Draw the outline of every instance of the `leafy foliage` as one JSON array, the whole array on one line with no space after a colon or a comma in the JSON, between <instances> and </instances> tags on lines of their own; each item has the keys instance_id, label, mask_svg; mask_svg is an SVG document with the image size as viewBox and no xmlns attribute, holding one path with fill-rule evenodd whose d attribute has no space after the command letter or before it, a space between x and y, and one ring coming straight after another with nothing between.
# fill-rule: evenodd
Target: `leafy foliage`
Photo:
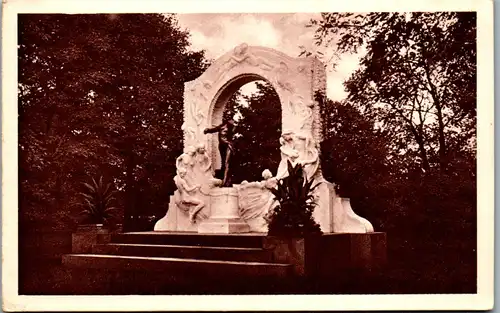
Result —
<instances>
[{"instance_id":1,"label":"leafy foliage","mask_svg":"<svg viewBox=\"0 0 500 313\"><path fill-rule=\"evenodd\" d=\"M453 171L439 171L423 172L417 155L409 153L402 155L393 152L391 148L395 140L392 132L375 127L376 119L362 113L354 106L347 101L341 103L322 98L322 114L325 131L325 137L322 143L321 168L326 179L339 185L339 194L343 197L349 197L356 213L372 222L376 230L387 232L389 240L388 251L391 264L392 275L401 275L402 285L394 288L399 291L418 292L433 290L437 292L462 292L475 290L476 260L476 178L474 156L469 159L453 158ZM461 264L450 273L449 264L455 262L452 255L461 254ZM454 149L450 148L450 155Z\"/></svg>"},{"instance_id":2,"label":"leafy foliage","mask_svg":"<svg viewBox=\"0 0 500 313\"><path fill-rule=\"evenodd\" d=\"M324 13L320 19L311 21L310 27L316 27L316 44L334 48L335 53L360 53L360 66L344 84L349 93L348 100L364 114L368 115L377 122L377 127L390 131L394 139L391 147L394 153L407 154L410 159L417 160L423 170L427 172L436 168L446 171L452 169L455 160L469 157L475 148L476 84L476 15L472 12L441 12L433 13L414 12L410 13L374 13L364 14L342 13ZM460 147L455 145L460 142Z\"/></svg>"},{"instance_id":3,"label":"leafy foliage","mask_svg":"<svg viewBox=\"0 0 500 313\"><path fill-rule=\"evenodd\" d=\"M324 128L324 139L321 143L321 166L324 177L329 181L335 183L337 194L342 197L350 198L357 213L369 219L378 229L386 220L386 215L394 214L386 211L390 201L395 199L393 194L395 178L401 174L398 163L393 159L389 157L391 138L387 131L374 129L374 122L368 117L363 115L354 107L348 103L335 102L322 97L321 102L321 110Z\"/></svg>"},{"instance_id":4,"label":"leafy foliage","mask_svg":"<svg viewBox=\"0 0 500 313\"><path fill-rule=\"evenodd\" d=\"M86 224L103 224L106 226L112 226L118 219L116 212L120 210L119 208L113 206L113 201L117 198L113 197L116 192L111 183L104 184L102 175L97 182L93 177L91 184L84 182L85 192L81 193L84 203L82 205L86 208L80 213L83 217L82 222Z\"/></svg>"},{"instance_id":5,"label":"leafy foliage","mask_svg":"<svg viewBox=\"0 0 500 313\"><path fill-rule=\"evenodd\" d=\"M118 205L125 208L125 228L133 226L129 221L131 216L158 214L163 216L168 198L175 188L172 180L175 170L175 159L182 151L181 132L183 100L183 83L199 76L207 66L203 51L189 51L189 33L179 29L174 15L148 14L20 14L19 19L18 55L19 75L19 145L20 219L23 224L30 223L30 228L42 225L62 227L68 221L54 218L56 212L72 215L72 209L78 201L79 180L99 174L116 179Z\"/></svg>"},{"instance_id":6,"label":"leafy foliage","mask_svg":"<svg viewBox=\"0 0 500 313\"><path fill-rule=\"evenodd\" d=\"M333 50L333 54L356 53L360 58L359 67L345 83L348 99L342 103L333 103L322 96L325 131L325 139L322 145L322 167L325 177L340 185L340 195L351 197L356 212L370 220L376 229L387 232L390 239L388 247L392 268L404 274L402 280L410 282L409 293L433 290L437 292L474 292L476 287L476 104L476 14L472 12L445 12L427 13L413 12L409 13L374 13L362 14L340 13L324 13L320 19L311 21L311 26L316 29L316 44ZM457 264L451 255L461 255L461 263L450 273L448 264Z\"/></svg>"},{"instance_id":7,"label":"leafy foliage","mask_svg":"<svg viewBox=\"0 0 500 313\"><path fill-rule=\"evenodd\" d=\"M272 189L271 191L279 203L268 216L268 234L271 236L283 236L300 237L313 234L322 234L321 230L318 224L315 222L312 214L316 205L313 192L317 185L312 186L313 181L307 181L303 174L302 166L298 164L294 166L288 161L287 163L289 175L278 182L276 189Z\"/></svg>"},{"instance_id":8,"label":"leafy foliage","mask_svg":"<svg viewBox=\"0 0 500 313\"><path fill-rule=\"evenodd\" d=\"M256 91L249 95L242 95L241 92L234 95L226 106L225 113L228 115L235 115L239 117L236 126L237 139L235 143L236 145L236 152L232 160L232 165L230 173L232 182L238 183L244 180L251 181L257 181L261 179L260 173L265 169L276 170L280 161L280 149L279 138L281 135L281 107L280 100L276 92L268 82L264 81L255 81Z\"/></svg>"}]
</instances>

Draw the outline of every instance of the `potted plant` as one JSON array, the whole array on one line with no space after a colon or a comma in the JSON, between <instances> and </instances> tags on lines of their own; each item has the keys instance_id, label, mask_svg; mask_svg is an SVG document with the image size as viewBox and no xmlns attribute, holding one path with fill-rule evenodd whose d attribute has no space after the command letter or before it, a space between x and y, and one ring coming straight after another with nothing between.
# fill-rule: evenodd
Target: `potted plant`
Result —
<instances>
[{"instance_id":1,"label":"potted plant","mask_svg":"<svg viewBox=\"0 0 500 313\"><path fill-rule=\"evenodd\" d=\"M115 191L111 183L104 184L102 175L97 182L93 177L91 184L84 182L83 185L85 191L80 193L83 199L81 204L84 208L79 215L79 223L77 231L72 236L72 249L73 253L85 253L90 252L93 244L106 242L109 241L111 231L118 231L121 226L117 223L118 219L116 212L120 210L113 205Z\"/></svg>"},{"instance_id":2,"label":"potted plant","mask_svg":"<svg viewBox=\"0 0 500 313\"><path fill-rule=\"evenodd\" d=\"M271 191L278 202L278 204L274 209L270 211L266 219L268 223L268 235L265 240L265 248L273 250L273 254L275 261L293 264L296 274L301 275L306 274L307 269L305 264L306 254L310 254L308 260L313 258L319 238L323 234L319 225L313 218L313 213L316 206L314 195L314 190L318 185L313 186L313 181L308 181L304 175L302 165L298 164L294 166L288 160L288 176L277 182L277 187Z\"/></svg>"}]
</instances>

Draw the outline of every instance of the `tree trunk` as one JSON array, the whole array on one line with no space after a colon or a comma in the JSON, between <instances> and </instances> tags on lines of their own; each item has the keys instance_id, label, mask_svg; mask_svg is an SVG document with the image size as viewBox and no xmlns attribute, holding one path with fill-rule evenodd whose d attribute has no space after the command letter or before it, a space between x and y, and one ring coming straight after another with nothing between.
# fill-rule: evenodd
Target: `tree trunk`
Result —
<instances>
[{"instance_id":1,"label":"tree trunk","mask_svg":"<svg viewBox=\"0 0 500 313\"><path fill-rule=\"evenodd\" d=\"M438 128L439 155L440 167L441 170L445 170L447 165L446 155L447 153L445 136L444 131L445 126L443 120L442 108L442 104L440 100L436 86L432 83L431 78L430 70L428 64L425 64L424 67L427 78L429 85L429 91L436 107L437 112Z\"/></svg>"},{"instance_id":2,"label":"tree trunk","mask_svg":"<svg viewBox=\"0 0 500 313\"><path fill-rule=\"evenodd\" d=\"M420 155L422 159L422 167L426 172L427 174L430 170L430 166L429 161L427 156L427 152L425 148L425 143L423 131L423 128L421 127L417 130L411 119L410 117L410 119L404 116L403 112L398 112L399 114L408 124L407 124L410 131L414 136L419 148Z\"/></svg>"},{"instance_id":3,"label":"tree trunk","mask_svg":"<svg viewBox=\"0 0 500 313\"><path fill-rule=\"evenodd\" d=\"M444 130L444 125L442 113L442 108L438 100L436 103L438 126L439 150L440 166L440 170L445 170L447 166L447 153L445 137Z\"/></svg>"},{"instance_id":4,"label":"tree trunk","mask_svg":"<svg viewBox=\"0 0 500 313\"><path fill-rule=\"evenodd\" d=\"M422 167L426 172L427 174L430 170L430 166L427 155L427 151L425 149L425 143L422 135L418 133L418 132L413 125L409 125L411 131L414 135L416 141L419 147L419 151L422 159Z\"/></svg>"}]
</instances>

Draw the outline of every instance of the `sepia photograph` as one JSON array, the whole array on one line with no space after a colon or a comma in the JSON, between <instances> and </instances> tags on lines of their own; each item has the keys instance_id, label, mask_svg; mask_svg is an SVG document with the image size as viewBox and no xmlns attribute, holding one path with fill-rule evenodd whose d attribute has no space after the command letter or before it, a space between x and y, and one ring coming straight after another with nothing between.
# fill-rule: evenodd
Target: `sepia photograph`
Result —
<instances>
[{"instance_id":1,"label":"sepia photograph","mask_svg":"<svg viewBox=\"0 0 500 313\"><path fill-rule=\"evenodd\" d=\"M258 1L243 1L241 7L216 1L165 4L155 10L136 1L126 11L118 4L91 8L76 0L74 6L56 1L8 1L3 3L3 166L3 307L5 311L49 310L120 310L221 309L238 309L290 308L291 303L319 299L302 308L342 309L487 309L493 307L493 2L463 1L454 7L445 1L440 6L410 7L362 5L341 7L292 3L290 8L275 3L266 8Z\"/></svg>"}]
</instances>

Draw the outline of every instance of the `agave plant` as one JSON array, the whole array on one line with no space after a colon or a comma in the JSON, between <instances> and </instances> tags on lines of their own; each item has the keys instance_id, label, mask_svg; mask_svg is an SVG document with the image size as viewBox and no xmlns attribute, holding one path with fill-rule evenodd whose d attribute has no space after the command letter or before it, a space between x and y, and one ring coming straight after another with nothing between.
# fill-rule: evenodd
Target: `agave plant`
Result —
<instances>
[{"instance_id":1,"label":"agave plant","mask_svg":"<svg viewBox=\"0 0 500 313\"><path fill-rule=\"evenodd\" d=\"M271 190L275 198L280 203L270 213L267 218L268 224L268 234L272 236L303 236L309 234L322 234L320 227L315 221L312 214L316 205L314 199L313 192L318 185L312 186L313 180L309 181L304 177L302 165L298 164L294 166L288 161L287 163L289 176L279 181L276 189Z\"/></svg>"},{"instance_id":2,"label":"agave plant","mask_svg":"<svg viewBox=\"0 0 500 313\"><path fill-rule=\"evenodd\" d=\"M90 224L94 224L113 225L117 217L114 213L119 210L119 209L111 205L115 199L113 195L116 191L112 189L112 183L104 184L102 175L97 182L93 177L91 185L85 182L82 184L86 190L80 194L83 196L84 202L82 205L86 208L80 213L83 217L83 223Z\"/></svg>"}]
</instances>

